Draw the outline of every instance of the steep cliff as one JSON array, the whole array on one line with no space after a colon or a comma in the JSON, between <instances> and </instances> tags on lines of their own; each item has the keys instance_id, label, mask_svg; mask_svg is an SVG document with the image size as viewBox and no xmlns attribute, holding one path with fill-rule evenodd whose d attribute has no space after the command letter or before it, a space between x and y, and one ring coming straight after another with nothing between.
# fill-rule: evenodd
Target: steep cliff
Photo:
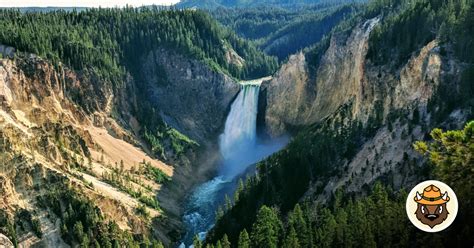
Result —
<instances>
[{"instance_id":1,"label":"steep cliff","mask_svg":"<svg viewBox=\"0 0 474 248\"><path fill-rule=\"evenodd\" d=\"M267 87L271 89L267 95L267 109L265 113L265 124L271 135L280 135L292 126L302 126L311 124L319 121L336 111L339 107L348 102L360 98L362 94L367 94L363 88L364 77L365 55L367 51L367 43L370 32L379 19L373 19L355 27L349 34L341 33L332 36L329 47L322 58L316 74L316 79L310 78L305 55L301 52L290 57L289 62L284 65Z\"/></svg>"},{"instance_id":2,"label":"steep cliff","mask_svg":"<svg viewBox=\"0 0 474 248\"><path fill-rule=\"evenodd\" d=\"M212 142L221 131L230 105L232 101L239 91L239 86L235 80L224 74L217 71L213 70L201 62L194 59L188 58L175 52L164 49L159 49L150 53L143 60L142 76L147 83L153 104L161 112L157 113L164 119L166 123L200 143L204 143Z\"/></svg>"},{"instance_id":3,"label":"steep cliff","mask_svg":"<svg viewBox=\"0 0 474 248\"><path fill-rule=\"evenodd\" d=\"M61 246L65 245L61 238L61 234L56 226L61 224L47 217L48 208L40 204L38 198L48 193L47 177L51 174L67 179L64 185L75 184L74 188L96 204L107 219L115 221L124 230L146 233L149 218L160 216L163 211L153 203L161 183L149 176L146 168L153 168L162 172L167 177L174 175L172 167L147 155L139 146L140 142L134 138L133 134L123 128L113 119L109 117L113 102L117 101L111 91L103 88L98 92L94 91L89 77L64 68L59 70L46 61L32 54L25 57L19 56L15 59L0 59L0 95L2 107L0 111L1 120L2 154L2 189L4 198L2 211L6 210L7 219L14 218L20 210L30 212L34 219L40 220L37 229L42 234L35 236L25 230L16 234L19 244L29 245L40 242L48 246ZM92 106L96 109L93 113L89 113L74 102L72 93L88 95L83 98L86 106ZM177 227L170 223L167 231L161 229L159 236L164 242L170 242L167 233ZM141 205L150 216L144 218L134 213ZM143 192L139 196L134 193L139 191ZM93 94L104 94L103 98Z\"/></svg>"}]
</instances>

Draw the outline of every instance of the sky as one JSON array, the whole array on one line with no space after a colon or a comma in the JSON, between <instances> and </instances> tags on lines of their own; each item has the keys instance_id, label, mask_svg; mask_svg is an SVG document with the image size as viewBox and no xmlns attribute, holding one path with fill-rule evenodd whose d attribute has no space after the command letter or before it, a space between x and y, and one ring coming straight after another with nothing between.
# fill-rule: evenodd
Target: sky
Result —
<instances>
[{"instance_id":1,"label":"sky","mask_svg":"<svg viewBox=\"0 0 474 248\"><path fill-rule=\"evenodd\" d=\"M168 5L173 4L179 2L179 0L0 0L0 7L100 7L122 7L128 4L132 6L137 7L145 5Z\"/></svg>"}]
</instances>

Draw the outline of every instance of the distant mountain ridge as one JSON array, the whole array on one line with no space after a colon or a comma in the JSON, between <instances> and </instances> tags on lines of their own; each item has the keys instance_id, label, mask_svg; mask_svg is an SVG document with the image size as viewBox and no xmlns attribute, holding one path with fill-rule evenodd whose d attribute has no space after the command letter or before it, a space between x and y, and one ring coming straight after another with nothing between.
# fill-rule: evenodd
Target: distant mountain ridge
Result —
<instances>
[{"instance_id":1,"label":"distant mountain ridge","mask_svg":"<svg viewBox=\"0 0 474 248\"><path fill-rule=\"evenodd\" d=\"M58 11L60 10L68 12L72 11L76 11L79 12L88 9L88 7L72 7L74 6L68 7L52 7L54 6L48 7L37 7L33 6L32 7L28 7L8 8L0 8L0 10L3 9L17 9L21 12L41 12L45 13L54 11Z\"/></svg>"},{"instance_id":2,"label":"distant mountain ridge","mask_svg":"<svg viewBox=\"0 0 474 248\"><path fill-rule=\"evenodd\" d=\"M175 6L179 8L193 8L210 9L214 9L220 7L225 7L229 8L238 7L236 8L245 7L252 7L266 5L284 7L290 8L299 7L303 5L322 4L334 4L357 3L366 2L366 0L254 0L256 1L248 0L183 0L175 5Z\"/></svg>"}]
</instances>

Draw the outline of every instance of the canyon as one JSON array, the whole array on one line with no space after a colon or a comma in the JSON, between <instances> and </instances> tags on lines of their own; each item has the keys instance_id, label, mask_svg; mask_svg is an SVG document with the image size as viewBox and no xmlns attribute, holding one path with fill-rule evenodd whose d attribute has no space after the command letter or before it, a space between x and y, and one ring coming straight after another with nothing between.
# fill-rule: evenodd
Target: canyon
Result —
<instances>
[{"instance_id":1,"label":"canyon","mask_svg":"<svg viewBox=\"0 0 474 248\"><path fill-rule=\"evenodd\" d=\"M466 85L466 75L471 65L458 57L454 43L437 36L432 37L399 61L377 61L376 38L392 19L384 11L355 13L360 6L354 6L354 14L342 17L340 26L329 28L316 43L291 55L276 66L276 59L261 52L252 43L238 37L198 10L144 10L140 13L125 9L116 11L117 19L133 16L138 20L155 17L145 14L154 13L164 19L163 29L176 31L176 36L143 31L123 37L111 31L103 61L96 62L86 51L94 51L86 41L82 48L73 47L69 41L54 54L42 56L20 46L0 45L0 189L2 199L0 203L0 238L22 247L72 247L100 242L109 245L114 238L123 246L139 244L146 246L186 247L201 242L210 244L227 240L235 244L241 231L253 228L258 208L267 204L284 220L297 203L314 210L332 203L339 192L355 198L366 196L378 181L396 191L409 188L428 176L427 160L412 148L415 141L428 139L428 133L435 127L459 129L472 117L472 109L467 105L452 101ZM65 20L111 14L104 10L65 14ZM85 59L76 65L65 49L70 48ZM153 24L131 23L120 24L124 31ZM140 47L131 44L150 40L153 45ZM186 20L196 26L185 26ZM111 70L110 75L98 69ZM95 223L93 230L86 223ZM86 214L72 214L83 210Z\"/></svg>"}]
</instances>

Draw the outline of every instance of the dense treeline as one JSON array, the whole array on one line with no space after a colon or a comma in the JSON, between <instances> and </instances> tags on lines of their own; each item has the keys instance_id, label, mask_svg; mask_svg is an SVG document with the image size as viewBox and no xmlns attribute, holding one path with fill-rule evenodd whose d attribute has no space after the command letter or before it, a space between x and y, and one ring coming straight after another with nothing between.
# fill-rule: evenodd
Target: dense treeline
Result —
<instances>
[{"instance_id":1,"label":"dense treeline","mask_svg":"<svg viewBox=\"0 0 474 248\"><path fill-rule=\"evenodd\" d=\"M350 14L355 12L359 5L344 5L340 6L335 3L329 4L322 4L289 10L280 8L270 7L264 7L245 9L231 9L219 8L210 12L212 16L224 25L232 29L238 34L246 38L254 40L257 45L269 55L277 56L280 60L284 60L291 54L320 41L324 35L328 34L342 19L347 18Z\"/></svg>"},{"instance_id":2,"label":"dense treeline","mask_svg":"<svg viewBox=\"0 0 474 248\"><path fill-rule=\"evenodd\" d=\"M327 206L316 205L309 201L295 204L293 209L286 216L281 208L267 206L263 203L256 214L254 222L246 228L242 228L237 238L232 239L225 233L219 239L206 247L284 247L288 248L303 247L454 247L467 247L473 244L472 225L474 221L474 212L470 207L474 197L474 184L471 179L474 175L474 122L469 122L464 129L446 132L436 129L431 132L432 142L417 142L415 146L420 153L425 154L434 168L431 177L441 180L450 185L459 197L460 207L456 220L447 231L428 235L413 226L406 216L405 203L407 196L405 191L394 192L380 183L376 183L368 196L359 198L337 191ZM196 239L194 243L196 247L203 247L202 243ZM242 198L238 196L237 201ZM238 192L240 195L245 192Z\"/></svg>"},{"instance_id":3,"label":"dense treeline","mask_svg":"<svg viewBox=\"0 0 474 248\"><path fill-rule=\"evenodd\" d=\"M385 15L383 24L375 28L371 34L369 47L368 58L377 64L383 64L391 60L396 66L407 60L413 52L419 49L437 37L443 42L448 42L452 43L459 59L467 61L474 61L474 52L467 48L473 45L472 32L474 24L474 10L472 1L456 0L452 1L444 0L422 0L412 1L408 0L402 1L380 0L376 2L382 6L398 6L395 12L382 13Z\"/></svg>"},{"instance_id":4,"label":"dense treeline","mask_svg":"<svg viewBox=\"0 0 474 248\"><path fill-rule=\"evenodd\" d=\"M98 73L102 78L107 79L116 84L121 82L126 70L132 71L139 61L141 56L159 47L169 47L204 61L219 69L227 71L232 75L238 78L247 78L265 76L270 74L275 70L277 65L275 60L263 54L254 47L239 38L231 32L222 28L204 12L197 11L162 10L155 8L93 9L79 12L73 11L56 11L45 13L28 12L24 13L14 10L0 10L0 43L12 46L21 51L31 52L55 61L61 61L77 70L92 69ZM227 61L225 55L229 47L235 49L245 60L245 65L241 67Z\"/></svg>"},{"instance_id":5,"label":"dense treeline","mask_svg":"<svg viewBox=\"0 0 474 248\"><path fill-rule=\"evenodd\" d=\"M284 27L300 19L305 19L309 16L318 15L323 11L330 9L338 5L333 3L329 4L320 4L312 6L307 6L304 8L288 9L277 7L267 6L263 6L252 8L219 8L208 11L214 18L222 24L234 30L239 35L245 38L255 40L264 38Z\"/></svg>"},{"instance_id":6,"label":"dense treeline","mask_svg":"<svg viewBox=\"0 0 474 248\"><path fill-rule=\"evenodd\" d=\"M429 109L434 115L435 121L440 121L453 110L460 107L470 109L471 115L474 111L474 83L474 52L471 48L474 41L474 2L461 0L447 1L432 0L402 1L379 0L373 2L372 6L381 10L384 17L383 23L375 28L370 37L367 58L372 61L375 65L390 64L396 68L400 66L411 56L428 43L436 39L440 43L441 55L451 54L458 60L464 63L465 67L461 74L461 82L458 88L450 84L440 85L436 95L430 100ZM385 8L386 5L396 6L395 11Z\"/></svg>"},{"instance_id":7,"label":"dense treeline","mask_svg":"<svg viewBox=\"0 0 474 248\"><path fill-rule=\"evenodd\" d=\"M370 195L366 197L358 199L342 194L339 190L329 207L314 206L309 202L298 204L288 213L287 217L283 218L279 210L264 205L259 209L255 221L248 231L244 229L240 232L238 240L232 243L234 247L264 247L271 248L280 247L289 248L312 247L376 247L380 246L395 247L406 247L412 243L410 239L416 228L410 224L406 217L405 206L406 194L393 192L379 183L374 186ZM224 238L216 242L215 247L223 247ZM195 240L195 244L199 247L199 243Z\"/></svg>"},{"instance_id":8,"label":"dense treeline","mask_svg":"<svg viewBox=\"0 0 474 248\"><path fill-rule=\"evenodd\" d=\"M264 6L256 8L220 8L210 11L210 14L218 21L222 24L234 30L239 35L245 38L254 40L264 38L274 32L287 25L297 18L301 14L305 14L293 11L275 7L262 7Z\"/></svg>"},{"instance_id":9,"label":"dense treeline","mask_svg":"<svg viewBox=\"0 0 474 248\"><path fill-rule=\"evenodd\" d=\"M48 12L61 10L68 11L83 11L89 8L87 7L20 7L16 9L20 10L22 12Z\"/></svg>"},{"instance_id":10,"label":"dense treeline","mask_svg":"<svg viewBox=\"0 0 474 248\"><path fill-rule=\"evenodd\" d=\"M390 64L396 67L403 65L412 55L432 40L437 39L443 44L443 55L449 50L454 52L457 58L470 64L474 63L474 52L467 47L472 46L474 29L474 9L472 1L457 0L453 1L407 0L402 1L394 0L371 0L360 13L340 23L332 32L348 31L357 23L364 19L378 17L382 18L381 25L377 25L371 33L369 41L369 47L367 58L376 65ZM319 59L328 46L330 40L326 38L305 50L310 69L317 69ZM471 65L463 74L465 85L473 78L473 68ZM463 97L464 102L470 100ZM472 93L472 88L466 92Z\"/></svg>"},{"instance_id":11,"label":"dense treeline","mask_svg":"<svg viewBox=\"0 0 474 248\"><path fill-rule=\"evenodd\" d=\"M286 26L270 36L260 47L268 54L276 56L281 59L285 58L290 55L311 45L318 42L326 35L342 20L348 17L352 13L356 11L356 6L352 5L348 5L334 9L322 12L320 14L307 16L306 18L302 18Z\"/></svg>"},{"instance_id":12,"label":"dense treeline","mask_svg":"<svg viewBox=\"0 0 474 248\"><path fill-rule=\"evenodd\" d=\"M234 8L235 7L240 8L247 7L245 8L260 6L274 6L283 7L289 9L293 9L302 8L317 4L320 5L341 4L359 2L364 2L367 0L181 0L177 5L177 7L184 8L190 8L195 7L199 8L214 9L220 7Z\"/></svg>"}]
</instances>

